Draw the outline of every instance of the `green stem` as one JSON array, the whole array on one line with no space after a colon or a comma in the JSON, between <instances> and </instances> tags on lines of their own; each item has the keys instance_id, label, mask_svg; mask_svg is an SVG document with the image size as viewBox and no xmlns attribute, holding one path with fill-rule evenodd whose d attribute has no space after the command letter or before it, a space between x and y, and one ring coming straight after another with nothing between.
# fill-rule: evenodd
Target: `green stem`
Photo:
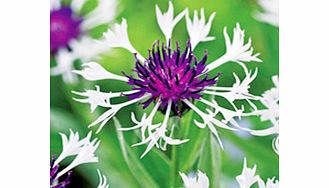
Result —
<instances>
[{"instance_id":1,"label":"green stem","mask_svg":"<svg viewBox=\"0 0 329 188\"><path fill-rule=\"evenodd\" d=\"M172 145L171 156L171 163L170 178L170 182L169 186L170 188L179 187L177 184L180 176L179 175L179 145ZM180 118L174 117L172 118L171 119L171 125L180 128L181 123ZM176 131L174 127L172 138L180 138L179 135L180 135L178 131L180 129L176 129Z\"/></svg>"}]
</instances>

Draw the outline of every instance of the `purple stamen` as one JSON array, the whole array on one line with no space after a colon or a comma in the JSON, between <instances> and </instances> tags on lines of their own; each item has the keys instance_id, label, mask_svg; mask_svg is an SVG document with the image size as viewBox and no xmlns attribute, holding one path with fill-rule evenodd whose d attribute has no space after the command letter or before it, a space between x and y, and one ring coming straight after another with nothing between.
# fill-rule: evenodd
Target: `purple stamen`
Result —
<instances>
[{"instance_id":1,"label":"purple stamen","mask_svg":"<svg viewBox=\"0 0 329 188\"><path fill-rule=\"evenodd\" d=\"M184 111L189 108L181 101L185 99L191 100L198 99L203 95L201 93L205 87L215 84L217 76L213 78L208 78L208 75L202 75L206 68L205 64L207 59L207 54L205 51L204 56L199 63L191 50L191 45L189 41L187 43L186 49L181 53L178 43L176 43L176 50L172 51L169 44L167 48L163 43L160 51L159 41L156 41L149 53L149 58L142 64L135 55L136 63L134 71L137 73L137 77L129 76L125 74L124 75L129 78L128 84L133 86L133 90L138 90L138 92L127 96L131 99L139 98L145 94L151 94L151 97L144 103L143 107L145 108L159 99L161 103L161 110L166 109L169 101L173 102L172 108L174 116L175 115L181 116Z\"/></svg>"},{"instance_id":2,"label":"purple stamen","mask_svg":"<svg viewBox=\"0 0 329 188\"><path fill-rule=\"evenodd\" d=\"M72 11L70 7L62 7L62 8L55 10L51 11L50 14L50 44L51 52L56 52L59 48L68 47L69 42L73 39L78 38L81 32L80 27L82 20L83 19L75 16L74 16Z\"/></svg>"}]
</instances>

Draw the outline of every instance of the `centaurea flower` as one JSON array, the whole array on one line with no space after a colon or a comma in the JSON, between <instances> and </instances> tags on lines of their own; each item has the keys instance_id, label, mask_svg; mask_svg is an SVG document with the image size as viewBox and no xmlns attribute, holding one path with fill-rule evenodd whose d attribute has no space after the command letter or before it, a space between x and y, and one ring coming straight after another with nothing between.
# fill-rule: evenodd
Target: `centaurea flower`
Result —
<instances>
[{"instance_id":1,"label":"centaurea flower","mask_svg":"<svg viewBox=\"0 0 329 188\"><path fill-rule=\"evenodd\" d=\"M60 1L62 0L51 0L50 5L51 5L50 14L50 53L55 57L56 65L51 68L51 75L61 75L65 83L75 83L77 79L76 75L71 72L74 68L74 63L76 60L89 61L97 55L108 50L107 46L96 42L94 39L89 36L88 32L95 27L102 24L107 24L114 19L116 7L116 0L98 0L98 6L84 16L81 12L83 6L87 0L72 0L71 4L65 4Z\"/></svg>"},{"instance_id":2,"label":"centaurea flower","mask_svg":"<svg viewBox=\"0 0 329 188\"><path fill-rule=\"evenodd\" d=\"M87 136L83 139L79 139L79 134L76 132L75 134L71 129L69 139L65 134L61 133L60 134L62 138L62 146L63 148L61 154L57 158L53 156L50 166L50 188L63 188L70 183L70 176L72 172L71 170L77 166L82 164L98 162L98 157L95 156L95 152L98 147L100 143L96 138L90 141L91 135L90 131ZM70 156L75 156L75 159L66 167L60 171L59 170L60 164L63 160ZM66 178L61 178L66 174Z\"/></svg>"},{"instance_id":3,"label":"centaurea flower","mask_svg":"<svg viewBox=\"0 0 329 188\"><path fill-rule=\"evenodd\" d=\"M123 18L121 24L116 24L104 34L106 44L111 47L124 48L135 55L135 62L134 75L125 72L122 76L111 73L95 62L86 63L83 70L74 71L78 74L91 81L106 79L120 81L132 86L132 90L105 94L98 89L93 91L89 90L85 92L73 92L85 98L79 99L75 98L78 102L90 103L92 112L98 105L109 109L88 126L91 127L100 124L97 131L101 130L109 120L113 118L118 111L129 105L136 103L141 103L144 109L153 106L150 115L144 114L140 122L132 112L132 119L136 126L120 129L127 130L142 129L141 142L134 145L149 144L142 157L154 146L165 150L161 143L174 145L185 143L188 139L181 140L172 138L171 134L167 134L172 126L168 120L171 116L181 117L187 110L192 110L202 118L202 122L194 121L197 126L201 128L207 127L216 137L219 143L223 148L216 127L232 130L236 130L239 126L235 119L244 115L244 106L237 107L234 101L241 100L247 101L255 109L254 101L260 99L249 92L250 85L257 75L257 69L250 72L242 62L259 61L258 54L254 54L251 45L251 39L244 45L244 32L237 23L232 42L224 28L224 34L226 41L227 50L225 54L210 64L206 65L208 55L205 49L202 59L198 61L193 52L198 43L215 39L208 36L215 13L211 14L210 19L206 25L205 21L204 10L201 8L201 20L195 14L193 22L188 21L187 28L190 38L186 43L186 47L182 50L176 41L176 48L172 48L171 40L167 38L177 22L182 13L174 19L172 4L170 3L167 17L157 13L158 23L167 40L161 44L158 40L154 43L147 58L143 57L133 46L130 42L127 31L127 21ZM228 62L235 62L243 68L246 77L241 81L237 75L233 72L236 82L232 87L216 87L217 82L220 78L221 72L211 78L207 73ZM214 97L219 96L227 100L232 105L231 109L223 107L214 100L209 101L204 96L206 95ZM156 124L153 120L158 110L164 114L164 120ZM112 104L112 99L118 97L128 97L129 101L117 104ZM208 107L203 110L193 103L197 101L203 103ZM217 115L222 115L223 119L216 119Z\"/></svg>"}]
</instances>

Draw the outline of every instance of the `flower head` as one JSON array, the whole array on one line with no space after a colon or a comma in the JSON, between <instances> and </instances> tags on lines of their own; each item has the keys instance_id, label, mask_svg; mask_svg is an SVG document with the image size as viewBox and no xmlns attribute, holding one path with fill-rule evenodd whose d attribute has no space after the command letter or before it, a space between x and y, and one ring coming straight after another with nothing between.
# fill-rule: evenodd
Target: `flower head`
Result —
<instances>
[{"instance_id":1,"label":"flower head","mask_svg":"<svg viewBox=\"0 0 329 188\"><path fill-rule=\"evenodd\" d=\"M244 45L244 34L238 25L234 32L232 44L226 40L228 47L226 54L213 62L206 64L208 54L205 49L203 57L197 60L193 50L197 43L207 41L214 38L208 36L215 13L210 16L208 23L205 22L204 10L202 8L200 21L195 15L193 23L188 23L187 29L190 37L184 50L181 50L177 42L175 50L171 48L170 39L160 45L159 41L155 42L146 59L138 52L129 41L126 19L122 20L121 24L116 24L103 35L108 46L126 49L135 55L135 67L132 73L123 73L125 77L111 73L100 65L94 62L87 63L83 70L73 71L89 80L97 80L108 79L122 82L132 87L131 91L124 91L104 93L98 90L74 93L84 98L75 100L84 103L90 103L92 112L98 106L108 109L88 126L91 127L99 125L97 133L122 109L135 103L142 104L144 108L152 108L150 114L144 113L140 121L132 112L132 120L135 126L120 128L120 130L128 130L141 129L141 141L133 146L148 144L142 157L146 155L154 146L166 151L166 144L175 145L185 143L189 139L179 139L173 138L172 131L177 124L171 123L170 118L181 118L185 111L190 110L200 116L203 122L193 120L194 124L200 128L208 128L215 136L222 147L217 128L222 128L234 131L236 128L240 128L235 118L248 115L244 112L244 106L239 107L234 103L238 100L245 100L254 108L253 101L260 99L249 91L250 85L257 75L257 70L253 73L242 63L248 61L261 61L252 54L251 41ZM217 82L221 79L220 73L215 73L213 77L208 77L207 73L229 61L235 62L243 68L245 75L245 79L241 81L236 74L232 74L236 77L236 84L229 88L216 86ZM183 13L174 18L170 1L168 11L162 15L156 7L158 22L167 39L177 21ZM207 100L206 95L213 97L219 96L224 98L231 104L231 108L222 107L220 103ZM162 122L154 122L156 114L160 110L164 115ZM110 99L118 97L129 99L125 102L119 103L112 103ZM202 109L197 105L196 101L203 103L206 108ZM224 116L220 120L218 116ZM166 31L163 27L168 27Z\"/></svg>"},{"instance_id":2,"label":"flower head","mask_svg":"<svg viewBox=\"0 0 329 188\"><path fill-rule=\"evenodd\" d=\"M77 77L71 72L74 68L73 63L74 65L75 60L88 61L99 54L105 51L106 49L103 44L95 42L88 34L89 30L101 24L108 23L114 18L116 4L115 0L98 0L98 5L86 15L80 14L82 8L86 1L87 0L74 0L69 4L61 4L60 0L51 0L50 21L50 52L55 58L57 65L51 68L51 75L63 75L63 80L67 83L74 83L77 81Z\"/></svg>"},{"instance_id":3,"label":"flower head","mask_svg":"<svg viewBox=\"0 0 329 188\"><path fill-rule=\"evenodd\" d=\"M56 52L59 48L66 47L67 47L70 41L77 38L81 32L80 26L83 19L74 15L73 14L72 10L68 7L62 7L62 8L55 10L51 11L50 18L50 45L51 51Z\"/></svg>"}]
</instances>

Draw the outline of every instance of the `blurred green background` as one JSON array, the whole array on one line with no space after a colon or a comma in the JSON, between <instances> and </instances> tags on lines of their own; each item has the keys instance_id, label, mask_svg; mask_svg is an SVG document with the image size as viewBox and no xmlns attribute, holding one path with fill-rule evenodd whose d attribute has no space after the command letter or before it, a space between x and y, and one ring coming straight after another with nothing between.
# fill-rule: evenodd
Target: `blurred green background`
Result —
<instances>
[{"instance_id":1,"label":"blurred green background","mask_svg":"<svg viewBox=\"0 0 329 188\"><path fill-rule=\"evenodd\" d=\"M181 187L182 183L177 171L187 173L199 169L207 174L210 180L211 187L231 188L237 187L235 177L241 173L244 156L248 159L249 166L257 163L257 173L264 179L279 175L278 157L272 149L272 137L254 137L246 133L233 133L222 129L218 129L226 150L221 150L210 135L210 130L197 128L191 120L194 115L190 110L183 118L181 127L177 131L182 139L186 138L191 139L188 143L174 147L169 147L167 151L163 152L154 148L145 158L139 159L146 146L128 147L138 141L138 132L128 131L118 135L112 119L97 136L102 141L97 153L100 162L96 164L85 164L75 168L73 178L70 187L96 187L99 181L96 171L97 167L107 176L112 188ZM245 63L250 68L258 67L259 71L258 76L251 86L250 91L254 94L259 95L273 86L271 76L278 74L279 62L279 48L278 28L258 21L253 16L260 8L254 0L173 0L175 15L187 7L191 16L193 9L199 10L204 7L207 19L213 11L217 13L211 28L210 36L215 36L216 40L199 44L195 50L195 55L200 58L206 48L209 54L208 63L216 59L225 53L225 43L223 35L223 28L227 25L229 35L232 36L234 26L238 21L245 32L246 38L251 37L254 50L261 53L262 63ZM89 105L76 102L72 100L72 90L79 91L86 89L95 89L95 85L101 85L101 91L123 91L131 89L125 83L113 81L89 82L81 78L78 85L68 85L63 83L61 77L51 77L51 99L50 103L51 119L51 142L50 153L59 155L61 148L61 140L58 132L68 133L70 128L79 132L81 137L87 134L88 130L87 125L97 118L105 109L97 109L94 113L90 113ZM127 19L129 37L133 45L142 55L147 56L147 51L158 38L161 42L165 40L156 22L155 5L159 5L162 11L167 10L168 1L132 0L121 0L118 7L119 12L115 22L121 22L122 17ZM121 74L121 71L130 72L134 65L133 55L123 49L112 49L102 55L99 61L104 67L114 73ZM228 63L217 70L223 73L219 83L223 86L231 86L234 82L233 71L243 76L242 68L232 63ZM133 110L139 119L144 111L137 105L132 105L121 110L116 116L123 127L129 127L133 125L130 119L130 114ZM173 31L173 40L184 46L188 37L185 20L183 18ZM265 122L261 122L254 117L243 121L244 125L256 128L265 128L271 124ZM94 29L90 34L95 38L100 38L108 26L104 25ZM83 15L95 6L94 0L89 0L82 12ZM120 135L124 138L126 144L120 145ZM161 120L162 116L159 112L155 120ZM172 157L172 150L176 151L176 157ZM76 62L77 69L81 62ZM124 158L123 151L127 154Z\"/></svg>"}]
</instances>

